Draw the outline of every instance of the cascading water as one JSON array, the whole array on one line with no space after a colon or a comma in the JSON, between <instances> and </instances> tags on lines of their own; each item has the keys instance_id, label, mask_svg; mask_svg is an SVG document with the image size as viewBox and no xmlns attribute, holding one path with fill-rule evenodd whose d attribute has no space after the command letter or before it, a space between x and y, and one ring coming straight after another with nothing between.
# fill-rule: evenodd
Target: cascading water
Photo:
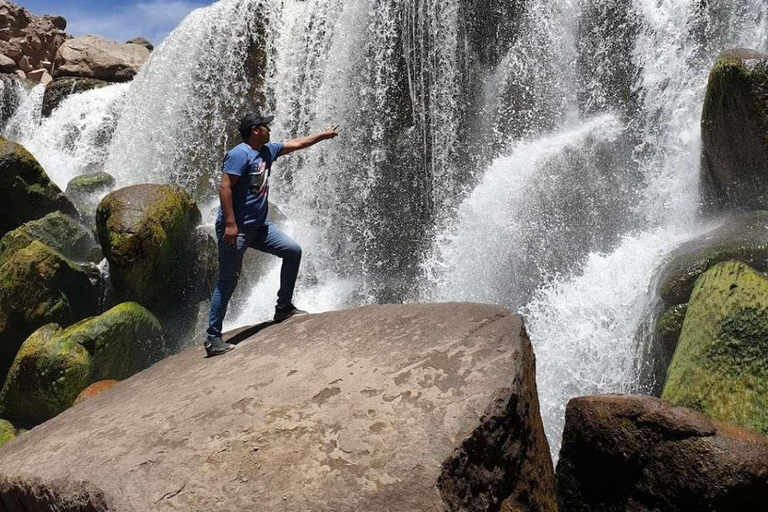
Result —
<instances>
[{"instance_id":1,"label":"cascading water","mask_svg":"<svg viewBox=\"0 0 768 512\"><path fill-rule=\"evenodd\" d=\"M374 302L421 300L470 300L501 304L523 311L537 355L540 401L553 453L557 454L565 404L574 395L638 390L636 333L646 314L653 271L669 251L704 228L696 222L698 199L699 116L708 71L719 51L736 45L768 50L768 6L758 0L490 0L225 0L192 13L157 50L128 90L102 90L99 112L120 112L105 166L122 185L144 182L172 182L182 185L207 204L214 202L221 157L236 140L235 121L244 110L258 108L277 114L273 139L291 138L339 124L342 137L276 162L272 198L289 217L283 225L306 249L296 300L316 312ZM45 161L45 132L59 130L56 116L84 119L86 95L77 95L62 104L49 121L34 120L32 133L12 119L5 128ZM238 305L243 314L228 318L228 328L268 317L278 280L277 262L272 262ZM18 106L14 119L34 115L42 93L38 87ZM50 161L57 184L74 173Z\"/></svg>"}]
</instances>

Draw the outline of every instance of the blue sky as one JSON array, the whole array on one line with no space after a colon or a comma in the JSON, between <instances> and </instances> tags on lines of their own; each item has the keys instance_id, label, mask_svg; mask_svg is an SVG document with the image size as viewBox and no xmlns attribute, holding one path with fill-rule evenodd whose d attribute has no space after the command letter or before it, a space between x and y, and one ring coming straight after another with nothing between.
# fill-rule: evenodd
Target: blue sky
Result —
<instances>
[{"instance_id":1,"label":"blue sky","mask_svg":"<svg viewBox=\"0 0 768 512\"><path fill-rule=\"evenodd\" d=\"M173 30L185 16L195 8L211 4L215 0L135 0L131 1L121 0L108 1L90 0L11 0L37 15L46 14L57 14L65 17L68 21L67 32L73 35L97 34L121 42L140 36L146 37L156 45L160 43L169 32Z\"/></svg>"}]
</instances>

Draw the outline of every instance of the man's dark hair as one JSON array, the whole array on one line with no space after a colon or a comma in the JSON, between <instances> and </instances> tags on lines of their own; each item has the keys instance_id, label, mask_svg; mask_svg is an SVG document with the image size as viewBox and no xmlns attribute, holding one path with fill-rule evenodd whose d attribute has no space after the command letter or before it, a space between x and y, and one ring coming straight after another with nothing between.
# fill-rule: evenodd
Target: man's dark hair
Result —
<instances>
[{"instance_id":1,"label":"man's dark hair","mask_svg":"<svg viewBox=\"0 0 768 512\"><path fill-rule=\"evenodd\" d=\"M238 130L243 140L247 140L255 126L268 125L274 118L274 116L263 116L258 113L247 113L240 121L238 128Z\"/></svg>"}]
</instances>

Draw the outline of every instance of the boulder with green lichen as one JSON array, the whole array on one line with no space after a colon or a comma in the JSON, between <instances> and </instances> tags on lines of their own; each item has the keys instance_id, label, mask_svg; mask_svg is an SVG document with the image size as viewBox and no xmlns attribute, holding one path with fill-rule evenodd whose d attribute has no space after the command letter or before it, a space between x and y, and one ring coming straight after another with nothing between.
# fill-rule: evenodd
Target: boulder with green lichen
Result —
<instances>
[{"instance_id":1,"label":"boulder with green lichen","mask_svg":"<svg viewBox=\"0 0 768 512\"><path fill-rule=\"evenodd\" d=\"M98 234L105 256L109 262L115 293L119 301L137 301L157 314L177 309L182 304L198 299L191 290L198 286L201 279L195 268L198 249L196 228L202 218L195 203L187 193L175 186L146 184L127 187L111 192L99 204L96 217Z\"/></svg>"},{"instance_id":2,"label":"boulder with green lichen","mask_svg":"<svg viewBox=\"0 0 768 512\"><path fill-rule=\"evenodd\" d=\"M14 426L9 421L0 419L0 447L12 440L16 437L16 430Z\"/></svg>"},{"instance_id":3,"label":"boulder with green lichen","mask_svg":"<svg viewBox=\"0 0 768 512\"><path fill-rule=\"evenodd\" d=\"M0 268L17 251L28 246L34 240L38 240L61 253L65 256L77 260L85 260L95 244L93 234L71 217L60 212L53 212L40 219L30 221L4 235L0 240Z\"/></svg>"},{"instance_id":4,"label":"boulder with green lichen","mask_svg":"<svg viewBox=\"0 0 768 512\"><path fill-rule=\"evenodd\" d=\"M68 325L95 314L97 310L98 296L85 271L58 252L35 239L28 247L16 251L0 268L0 381L4 378L21 345L30 334L44 325L52 322Z\"/></svg>"},{"instance_id":5,"label":"boulder with green lichen","mask_svg":"<svg viewBox=\"0 0 768 512\"><path fill-rule=\"evenodd\" d=\"M50 81L46 86L43 98L42 109L42 115L47 118L59 105L66 98L71 95L111 85L109 82L92 78L72 77L62 77Z\"/></svg>"},{"instance_id":6,"label":"boulder with green lichen","mask_svg":"<svg viewBox=\"0 0 768 512\"><path fill-rule=\"evenodd\" d=\"M100 170L99 172L89 173L78 176L68 182L65 192L67 196L76 201L85 199L98 194L104 194L111 190L115 185L115 179L109 174Z\"/></svg>"},{"instance_id":7,"label":"boulder with green lichen","mask_svg":"<svg viewBox=\"0 0 768 512\"><path fill-rule=\"evenodd\" d=\"M61 332L59 336L75 342L84 347L91 356L93 363L93 379L97 381L110 379L123 380L140 371L147 368L164 357L165 349L161 325L153 314L136 302L126 302L118 305L99 316L87 319L71 326Z\"/></svg>"},{"instance_id":8,"label":"boulder with green lichen","mask_svg":"<svg viewBox=\"0 0 768 512\"><path fill-rule=\"evenodd\" d=\"M768 209L768 54L744 49L728 50L721 54L710 73L702 114L702 152L701 183L705 212L715 212L734 210Z\"/></svg>"},{"instance_id":9,"label":"boulder with green lichen","mask_svg":"<svg viewBox=\"0 0 768 512\"><path fill-rule=\"evenodd\" d=\"M662 397L674 404L692 408L714 419L731 422L768 435L768 278L743 263L728 261L716 265L703 274L697 281L686 313L682 332L670 366Z\"/></svg>"},{"instance_id":10,"label":"boulder with green lichen","mask_svg":"<svg viewBox=\"0 0 768 512\"><path fill-rule=\"evenodd\" d=\"M0 136L0 202L3 206L0 210L0 236L28 221L39 218L53 211L59 211L74 216L79 215L73 204L49 178L40 164L24 147Z\"/></svg>"},{"instance_id":11,"label":"boulder with green lichen","mask_svg":"<svg viewBox=\"0 0 768 512\"><path fill-rule=\"evenodd\" d=\"M86 349L75 341L65 336L61 336L62 330L57 324L48 324L35 331L24 343L15 358L0 394L0 415L24 424L35 425L43 422L62 412L72 405L80 392L92 382L93 362Z\"/></svg>"}]
</instances>

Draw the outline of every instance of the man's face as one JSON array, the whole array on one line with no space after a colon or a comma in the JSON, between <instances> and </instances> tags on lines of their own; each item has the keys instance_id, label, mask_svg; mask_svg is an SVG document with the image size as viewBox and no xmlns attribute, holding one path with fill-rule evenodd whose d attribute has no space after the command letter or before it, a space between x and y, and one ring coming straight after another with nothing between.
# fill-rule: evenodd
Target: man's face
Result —
<instances>
[{"instance_id":1,"label":"man's face","mask_svg":"<svg viewBox=\"0 0 768 512\"><path fill-rule=\"evenodd\" d=\"M270 140L270 128L266 125L260 125L254 127L252 132L257 138L258 144L262 145L268 143Z\"/></svg>"}]
</instances>

